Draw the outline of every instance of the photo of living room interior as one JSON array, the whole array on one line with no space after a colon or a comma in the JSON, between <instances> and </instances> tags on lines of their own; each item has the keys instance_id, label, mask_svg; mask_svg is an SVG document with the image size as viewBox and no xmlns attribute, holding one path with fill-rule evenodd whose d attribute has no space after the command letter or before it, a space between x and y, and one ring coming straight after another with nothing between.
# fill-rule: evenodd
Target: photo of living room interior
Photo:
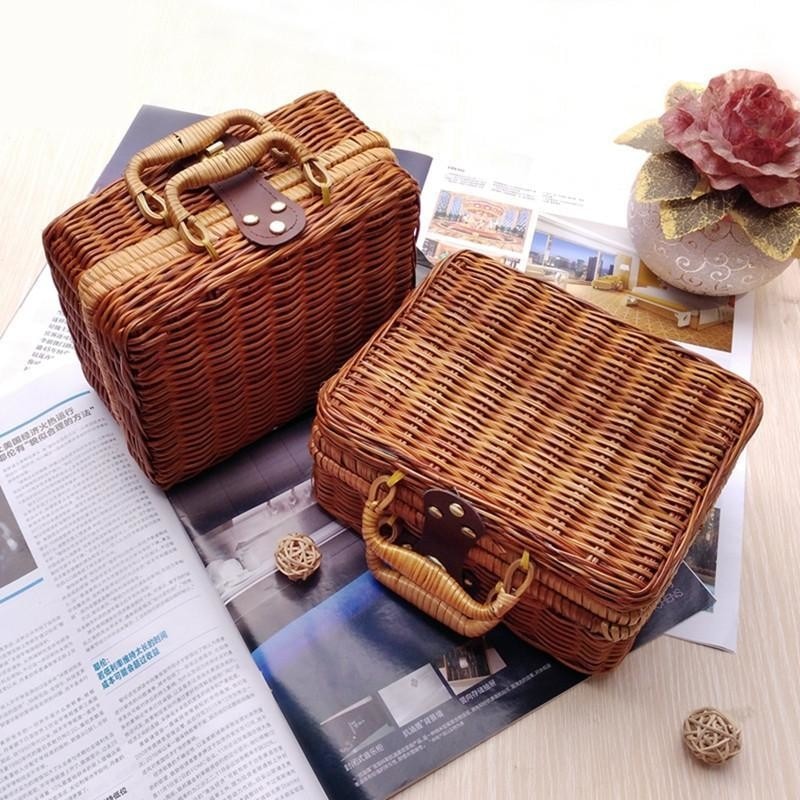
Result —
<instances>
[{"instance_id":1,"label":"photo of living room interior","mask_svg":"<svg viewBox=\"0 0 800 800\"><path fill-rule=\"evenodd\" d=\"M525 269L526 273L564 288L570 293L595 305L646 332L671 340L729 352L731 348L734 310L732 297L714 297L690 294L668 285L652 272L636 253L626 231L620 228L560 217L539 215Z\"/></svg>"}]
</instances>

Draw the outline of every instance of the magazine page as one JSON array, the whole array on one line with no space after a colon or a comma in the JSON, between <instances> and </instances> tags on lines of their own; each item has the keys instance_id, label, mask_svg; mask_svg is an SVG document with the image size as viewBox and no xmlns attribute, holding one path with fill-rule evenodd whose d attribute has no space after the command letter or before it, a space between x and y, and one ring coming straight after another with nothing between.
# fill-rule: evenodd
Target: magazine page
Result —
<instances>
[{"instance_id":1,"label":"magazine page","mask_svg":"<svg viewBox=\"0 0 800 800\"><path fill-rule=\"evenodd\" d=\"M447 630L381 586L367 570L362 538L336 521L316 503L311 484L312 460L308 448L311 414L254 442L226 461L167 492L218 591L329 797L384 799L461 754L586 678L524 642L501 625L479 640L467 640ZM637 640L638 647L710 603L711 595L685 564ZM275 551L282 537L299 532L312 537L323 555L319 569L305 581L293 582L276 570Z\"/></svg>"},{"instance_id":2,"label":"magazine page","mask_svg":"<svg viewBox=\"0 0 800 800\"><path fill-rule=\"evenodd\" d=\"M29 370L58 357L74 353L74 348L64 315L60 308L56 289L53 283L49 269L43 268L0 339L0 375L11 376Z\"/></svg>"},{"instance_id":3,"label":"magazine page","mask_svg":"<svg viewBox=\"0 0 800 800\"><path fill-rule=\"evenodd\" d=\"M0 758L0 798L168 798L194 796L197 786L232 798L325 797L225 610L163 493L149 483L128 454L121 433L98 397L88 388L75 362L44 374L0 402Z\"/></svg>"},{"instance_id":4,"label":"magazine page","mask_svg":"<svg viewBox=\"0 0 800 800\"><path fill-rule=\"evenodd\" d=\"M461 249L474 249L565 291L650 334L678 343L745 377L749 376L753 342L754 302L753 294L736 297L709 297L690 294L668 286L656 276L638 256L626 228L627 197L607 187L584 186L559 174L559 165L537 164L527 158L485 155L482 159L460 162L435 156L423 190L419 247L431 264ZM745 459L743 455L686 559L716 598L715 604L669 632L673 636L733 651L736 647L744 505Z\"/></svg>"}]
</instances>

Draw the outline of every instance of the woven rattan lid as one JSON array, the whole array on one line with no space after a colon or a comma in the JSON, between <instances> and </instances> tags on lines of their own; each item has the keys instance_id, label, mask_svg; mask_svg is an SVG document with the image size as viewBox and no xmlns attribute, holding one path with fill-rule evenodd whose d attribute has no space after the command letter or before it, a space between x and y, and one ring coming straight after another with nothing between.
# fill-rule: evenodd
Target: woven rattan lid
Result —
<instances>
[{"instance_id":1,"label":"woven rattan lid","mask_svg":"<svg viewBox=\"0 0 800 800\"><path fill-rule=\"evenodd\" d=\"M589 607L599 603L621 613L646 608L662 594L761 415L761 397L748 383L702 357L625 324L565 292L474 253L461 252L442 262L381 331L322 390L318 412L328 435L340 436L348 451L380 468L402 468L414 493L433 487L454 487L479 510L490 531L513 547L528 550L541 571L573 588Z\"/></svg>"}]
</instances>

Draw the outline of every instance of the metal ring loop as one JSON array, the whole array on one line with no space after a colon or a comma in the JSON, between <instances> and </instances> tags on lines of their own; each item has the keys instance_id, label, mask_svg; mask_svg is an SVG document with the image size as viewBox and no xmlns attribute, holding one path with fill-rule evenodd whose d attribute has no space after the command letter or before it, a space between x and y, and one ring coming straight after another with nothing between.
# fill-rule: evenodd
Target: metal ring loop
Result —
<instances>
[{"instance_id":1,"label":"metal ring loop","mask_svg":"<svg viewBox=\"0 0 800 800\"><path fill-rule=\"evenodd\" d=\"M211 257L215 259L218 258L218 254L210 237L207 230L193 215L189 215L179 223L178 229L181 236L192 248L198 251L206 250Z\"/></svg>"},{"instance_id":2,"label":"metal ring loop","mask_svg":"<svg viewBox=\"0 0 800 800\"><path fill-rule=\"evenodd\" d=\"M328 205L331 201L331 191L332 181L330 175L317 158L312 156L303 161L303 172L308 183L319 191L321 195L323 205Z\"/></svg>"},{"instance_id":3,"label":"metal ring loop","mask_svg":"<svg viewBox=\"0 0 800 800\"><path fill-rule=\"evenodd\" d=\"M147 220L156 224L166 224L168 221L168 215L166 205L162 197L155 193L152 189L146 188L136 196L136 204L142 214ZM151 204L151 202L155 204L155 209Z\"/></svg>"},{"instance_id":4,"label":"metal ring loop","mask_svg":"<svg viewBox=\"0 0 800 800\"><path fill-rule=\"evenodd\" d=\"M510 564L505 574L503 581L503 587L505 591L513 596L517 596L528 590L533 578L533 570L530 564L530 559L527 550L520 558ZM522 571L524 576L521 584L515 591L513 587L514 577L517 570Z\"/></svg>"}]
</instances>

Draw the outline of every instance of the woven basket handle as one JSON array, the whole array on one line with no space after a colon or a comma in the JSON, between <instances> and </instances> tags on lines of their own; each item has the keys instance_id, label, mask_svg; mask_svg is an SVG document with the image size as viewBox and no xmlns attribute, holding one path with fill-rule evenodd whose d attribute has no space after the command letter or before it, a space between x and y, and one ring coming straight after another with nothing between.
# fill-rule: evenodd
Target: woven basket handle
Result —
<instances>
[{"instance_id":1,"label":"woven basket handle","mask_svg":"<svg viewBox=\"0 0 800 800\"><path fill-rule=\"evenodd\" d=\"M167 136L143 149L131 158L124 175L129 193L144 217L155 224L166 224L168 220L166 206L163 198L147 186L142 180L141 175L144 170L150 167L169 164L196 154L218 141L231 126L239 124L249 125L261 135L274 129L273 125L260 115L247 109L238 109L219 114L199 121Z\"/></svg>"},{"instance_id":2,"label":"woven basket handle","mask_svg":"<svg viewBox=\"0 0 800 800\"><path fill-rule=\"evenodd\" d=\"M300 165L307 183L322 196L323 204L330 203L331 177L316 156L294 137L277 130L271 130L194 164L175 175L167 183L164 190L164 198L168 221L174 226L187 244L195 250L206 249L213 257L217 256L208 232L195 216L184 207L180 199L181 192L234 177L257 163L272 149L280 158L289 157Z\"/></svg>"},{"instance_id":3,"label":"woven basket handle","mask_svg":"<svg viewBox=\"0 0 800 800\"><path fill-rule=\"evenodd\" d=\"M527 553L510 565L502 582L498 582L484 603L479 603L467 594L463 587L438 564L425 556L392 543L396 534L395 518L383 514L395 496L394 476L381 476L372 483L362 517L362 532L366 545L367 564L376 579L422 611L461 635L472 638L483 635L497 625L516 604L531 584L533 573ZM512 587L517 570L523 572L523 580L517 588ZM388 538L381 535L380 529L386 525L392 527L392 535ZM388 491L379 501L378 496L383 488L388 486Z\"/></svg>"}]
</instances>

